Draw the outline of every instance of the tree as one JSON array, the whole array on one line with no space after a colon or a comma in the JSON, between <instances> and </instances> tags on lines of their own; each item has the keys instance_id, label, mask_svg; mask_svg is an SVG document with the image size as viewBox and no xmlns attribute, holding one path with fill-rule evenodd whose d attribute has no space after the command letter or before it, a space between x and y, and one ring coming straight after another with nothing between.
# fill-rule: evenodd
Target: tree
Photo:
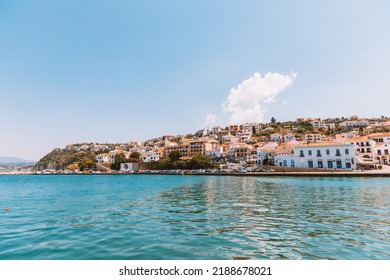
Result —
<instances>
[{"instance_id":1,"label":"tree","mask_svg":"<svg viewBox=\"0 0 390 280\"><path fill-rule=\"evenodd\" d=\"M271 119L271 123L274 124L276 121L275 117L272 117Z\"/></svg>"},{"instance_id":2,"label":"tree","mask_svg":"<svg viewBox=\"0 0 390 280\"><path fill-rule=\"evenodd\" d=\"M211 157L206 155L198 154L197 154L192 157L192 158L188 163L189 170L190 169L206 169L212 167L213 165L211 161Z\"/></svg>"},{"instance_id":3,"label":"tree","mask_svg":"<svg viewBox=\"0 0 390 280\"><path fill-rule=\"evenodd\" d=\"M132 152L130 155L130 158L135 159L140 159L141 154L140 153L135 151L136 152Z\"/></svg>"},{"instance_id":4,"label":"tree","mask_svg":"<svg viewBox=\"0 0 390 280\"><path fill-rule=\"evenodd\" d=\"M120 164L122 163L126 163L127 161L127 160L124 153L118 153L120 154L116 154L114 159L114 163L111 164L111 169L118 170L120 169Z\"/></svg>"},{"instance_id":5,"label":"tree","mask_svg":"<svg viewBox=\"0 0 390 280\"><path fill-rule=\"evenodd\" d=\"M173 162L178 161L180 159L181 155L182 154L178 151L172 151L169 155L169 159Z\"/></svg>"},{"instance_id":6,"label":"tree","mask_svg":"<svg viewBox=\"0 0 390 280\"><path fill-rule=\"evenodd\" d=\"M96 168L96 164L95 160L88 159L84 161L85 162L80 163L79 168L80 171L84 171L86 169L94 169Z\"/></svg>"}]
</instances>

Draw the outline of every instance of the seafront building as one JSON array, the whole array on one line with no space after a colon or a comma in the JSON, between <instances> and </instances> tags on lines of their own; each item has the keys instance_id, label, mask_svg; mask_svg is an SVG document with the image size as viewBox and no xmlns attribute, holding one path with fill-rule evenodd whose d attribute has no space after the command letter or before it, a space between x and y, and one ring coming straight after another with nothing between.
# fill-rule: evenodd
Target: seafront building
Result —
<instances>
[{"instance_id":1,"label":"seafront building","mask_svg":"<svg viewBox=\"0 0 390 280\"><path fill-rule=\"evenodd\" d=\"M224 128L216 125L210 129L203 129L189 135L167 135L142 142L132 142L120 144L104 144L92 143L70 144L65 149L69 151L82 151L93 150L96 155L96 162L108 166L115 162L115 156L122 153L129 159L131 153L136 152L140 153L140 163L147 163L159 160L170 155L173 151L178 151L183 159L189 159L197 154L210 156L213 162L217 163L221 166L232 166L236 164L250 168L254 166L263 165L291 168L316 169L352 170L364 168L375 168L379 165L390 165L390 132L369 133L369 126L376 128L382 128L386 131L389 121L359 119L356 115L335 124L331 119L323 120L319 118L299 118L296 123L288 123L278 126L274 124L264 125L257 123L234 124ZM303 131L299 124L310 128ZM333 131L338 126L337 134Z\"/></svg>"},{"instance_id":2,"label":"seafront building","mask_svg":"<svg viewBox=\"0 0 390 280\"><path fill-rule=\"evenodd\" d=\"M354 144L349 143L325 142L323 143L310 143L297 146L293 148L293 153L290 155L279 154L274 157L275 165L283 167L313 168L324 169L330 169L351 170L356 169L356 154Z\"/></svg>"}]
</instances>

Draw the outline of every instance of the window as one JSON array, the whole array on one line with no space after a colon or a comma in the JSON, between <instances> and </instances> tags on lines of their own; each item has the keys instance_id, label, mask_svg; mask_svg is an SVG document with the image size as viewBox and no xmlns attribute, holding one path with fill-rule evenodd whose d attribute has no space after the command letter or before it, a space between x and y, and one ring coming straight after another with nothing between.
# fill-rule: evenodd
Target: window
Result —
<instances>
[{"instance_id":1,"label":"window","mask_svg":"<svg viewBox=\"0 0 390 280\"><path fill-rule=\"evenodd\" d=\"M330 150L328 148L326 151L326 155L330 155Z\"/></svg>"},{"instance_id":2,"label":"window","mask_svg":"<svg viewBox=\"0 0 390 280\"><path fill-rule=\"evenodd\" d=\"M313 161L309 160L308 163L308 168L313 168Z\"/></svg>"},{"instance_id":3,"label":"window","mask_svg":"<svg viewBox=\"0 0 390 280\"><path fill-rule=\"evenodd\" d=\"M346 165L346 169L351 169L352 167L351 163L347 162Z\"/></svg>"},{"instance_id":4,"label":"window","mask_svg":"<svg viewBox=\"0 0 390 280\"><path fill-rule=\"evenodd\" d=\"M320 160L318 162L318 168L323 168L323 162L324 161Z\"/></svg>"},{"instance_id":5,"label":"window","mask_svg":"<svg viewBox=\"0 0 390 280\"><path fill-rule=\"evenodd\" d=\"M387 149L385 149L384 152L385 155L389 155L389 150Z\"/></svg>"},{"instance_id":6,"label":"window","mask_svg":"<svg viewBox=\"0 0 390 280\"><path fill-rule=\"evenodd\" d=\"M304 157L304 153L303 150L300 150L300 155L298 156L303 157Z\"/></svg>"},{"instance_id":7,"label":"window","mask_svg":"<svg viewBox=\"0 0 390 280\"><path fill-rule=\"evenodd\" d=\"M336 149L336 156L341 156L340 149Z\"/></svg>"},{"instance_id":8,"label":"window","mask_svg":"<svg viewBox=\"0 0 390 280\"><path fill-rule=\"evenodd\" d=\"M382 151L381 150L377 150L377 154L380 155L382 155Z\"/></svg>"},{"instance_id":9,"label":"window","mask_svg":"<svg viewBox=\"0 0 390 280\"><path fill-rule=\"evenodd\" d=\"M286 167L287 167L287 160L284 160L283 162L283 166Z\"/></svg>"},{"instance_id":10,"label":"window","mask_svg":"<svg viewBox=\"0 0 390 280\"><path fill-rule=\"evenodd\" d=\"M337 169L342 169L342 162L340 161L336 161L336 165Z\"/></svg>"},{"instance_id":11,"label":"window","mask_svg":"<svg viewBox=\"0 0 390 280\"><path fill-rule=\"evenodd\" d=\"M319 150L317 150L317 157L321 157L321 151Z\"/></svg>"},{"instance_id":12,"label":"window","mask_svg":"<svg viewBox=\"0 0 390 280\"><path fill-rule=\"evenodd\" d=\"M295 161L293 160L291 160L291 167L295 167Z\"/></svg>"},{"instance_id":13,"label":"window","mask_svg":"<svg viewBox=\"0 0 390 280\"><path fill-rule=\"evenodd\" d=\"M328 161L327 164L329 169L333 169L333 162L332 161Z\"/></svg>"},{"instance_id":14,"label":"window","mask_svg":"<svg viewBox=\"0 0 390 280\"><path fill-rule=\"evenodd\" d=\"M345 154L348 155L349 155L349 149L345 149Z\"/></svg>"},{"instance_id":15,"label":"window","mask_svg":"<svg viewBox=\"0 0 390 280\"><path fill-rule=\"evenodd\" d=\"M308 155L311 156L312 155L312 151L310 150L308 150Z\"/></svg>"}]
</instances>

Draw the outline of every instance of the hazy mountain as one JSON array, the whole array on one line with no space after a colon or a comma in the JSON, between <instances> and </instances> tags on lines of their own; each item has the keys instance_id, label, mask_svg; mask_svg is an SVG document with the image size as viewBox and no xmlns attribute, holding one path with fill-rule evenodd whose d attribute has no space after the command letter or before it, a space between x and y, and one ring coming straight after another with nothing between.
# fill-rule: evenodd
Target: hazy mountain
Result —
<instances>
[{"instance_id":1,"label":"hazy mountain","mask_svg":"<svg viewBox=\"0 0 390 280\"><path fill-rule=\"evenodd\" d=\"M28 163L35 162L37 161L28 160L15 157L0 156L0 163Z\"/></svg>"}]
</instances>

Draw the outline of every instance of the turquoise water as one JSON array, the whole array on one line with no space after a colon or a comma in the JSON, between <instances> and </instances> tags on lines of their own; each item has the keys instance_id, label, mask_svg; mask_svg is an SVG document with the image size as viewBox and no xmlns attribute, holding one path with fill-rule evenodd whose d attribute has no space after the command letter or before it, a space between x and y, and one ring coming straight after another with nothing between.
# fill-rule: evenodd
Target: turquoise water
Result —
<instances>
[{"instance_id":1,"label":"turquoise water","mask_svg":"<svg viewBox=\"0 0 390 280\"><path fill-rule=\"evenodd\" d=\"M197 176L131 175L116 176L102 175L88 176L33 175L29 176L0 176L0 259L390 259L390 178L310 178Z\"/></svg>"}]
</instances>

